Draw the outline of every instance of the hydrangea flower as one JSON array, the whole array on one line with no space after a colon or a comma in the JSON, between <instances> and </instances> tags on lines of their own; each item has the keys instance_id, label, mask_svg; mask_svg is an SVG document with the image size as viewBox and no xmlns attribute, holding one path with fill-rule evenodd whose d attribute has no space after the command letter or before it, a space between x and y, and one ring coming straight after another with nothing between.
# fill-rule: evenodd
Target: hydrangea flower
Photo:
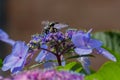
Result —
<instances>
[{"instance_id":1,"label":"hydrangea flower","mask_svg":"<svg viewBox=\"0 0 120 80\"><path fill-rule=\"evenodd\" d=\"M37 70L33 70L25 71L21 73L14 76L13 75L13 80L84 80L84 75L82 74L78 74L74 72L69 72L71 71L67 72L69 71L61 71L59 72L55 70L41 70L35 69Z\"/></svg>"},{"instance_id":2,"label":"hydrangea flower","mask_svg":"<svg viewBox=\"0 0 120 80\"><path fill-rule=\"evenodd\" d=\"M93 53L92 52L94 48L99 54L106 55L110 55L108 56L107 57L107 58L113 61L116 61L116 58L111 54L105 50L106 49L101 48L102 44L102 42L98 40L94 39L92 39L90 35L91 29L90 31L86 32L88 33L82 32L77 33L72 36L72 41L76 48L74 49L77 54L81 55Z\"/></svg>"},{"instance_id":3,"label":"hydrangea flower","mask_svg":"<svg viewBox=\"0 0 120 80\"><path fill-rule=\"evenodd\" d=\"M98 40L94 39L91 38L90 33L92 30L90 30L86 33L82 31L77 32L77 33L72 35L72 39L71 40L75 46L75 47L74 51L79 55L83 55L90 54L94 51L92 50L96 50L98 54L101 54L107 58L113 61L116 61L116 59L112 54L105 50L106 49L101 48L102 44L102 42ZM88 68L90 65L90 63L87 58L87 62L85 56L84 58L82 57L78 59L81 63L83 67L89 75L90 72Z\"/></svg>"},{"instance_id":4,"label":"hydrangea flower","mask_svg":"<svg viewBox=\"0 0 120 80\"><path fill-rule=\"evenodd\" d=\"M27 56L28 50L28 46L26 46L26 44L24 42L20 41L16 41L13 47L12 52L12 53L5 58L3 62L3 65L2 70L5 71L9 70L10 69L12 73L14 73L18 71L21 71L23 68L24 67Z\"/></svg>"},{"instance_id":5,"label":"hydrangea flower","mask_svg":"<svg viewBox=\"0 0 120 80\"><path fill-rule=\"evenodd\" d=\"M98 40L91 38L91 34L92 29L91 29L87 32L86 32L79 30L79 31L76 29L68 29L65 34L59 30L63 29L61 28L65 28L69 26L67 25L56 22L43 22L44 26L45 25L42 33L40 34L36 34L32 36L32 39L26 46L25 42L19 41L15 41L9 38L8 34L2 30L0 28L0 40L9 44L13 47L12 49L12 53L6 57L3 63L3 65L2 70L5 71L10 69L12 73L15 73L22 70L25 64L29 63L33 57L32 56L37 52L35 51L41 50L37 57L35 59L36 62L43 62L44 64L45 69L46 68L50 68L56 66L64 66L65 64L64 54L68 54L75 53L81 56L82 55L88 55L92 53L93 51L93 50L102 55L113 61L116 61L116 58L111 54L107 51L100 46L102 46L102 42ZM44 78L39 78L41 79L45 79L49 80L51 78L50 80L62 79L62 80L67 79L83 80L83 78L77 78L74 76L71 77L71 79L69 75L68 77L68 73L64 72L57 73L55 70L50 70L52 71L44 72L40 72L40 74L35 72L35 74L30 73L30 75L23 75L24 77L24 79L33 80L35 79L36 80L38 75L41 76L41 73ZM90 62L88 57L84 56L77 59L81 62L81 63L83 67L88 74L90 74L89 65L90 67ZM62 74L67 74L67 76L63 76ZM16 77L13 78L16 80L17 78L21 76ZM52 75L53 77L52 79L51 77ZM59 74L59 78L56 78L58 77ZM43 61L44 61L46 62L44 63ZM35 75L36 76L34 76L31 75ZM39 72L38 69L37 71ZM27 73L26 71L25 74ZM26 58L27 60L26 62ZM57 77L55 76L57 75ZM48 77L49 75L49 78Z\"/></svg>"},{"instance_id":6,"label":"hydrangea flower","mask_svg":"<svg viewBox=\"0 0 120 80\"><path fill-rule=\"evenodd\" d=\"M11 54L6 57L3 62L2 70L5 71L9 70L10 69L12 73L15 73L22 70L25 64L25 62L26 60L29 47L24 43L26 42L19 41L15 41L9 38L9 35L7 33L0 29L0 40L11 45L12 46L12 50Z\"/></svg>"}]
</instances>

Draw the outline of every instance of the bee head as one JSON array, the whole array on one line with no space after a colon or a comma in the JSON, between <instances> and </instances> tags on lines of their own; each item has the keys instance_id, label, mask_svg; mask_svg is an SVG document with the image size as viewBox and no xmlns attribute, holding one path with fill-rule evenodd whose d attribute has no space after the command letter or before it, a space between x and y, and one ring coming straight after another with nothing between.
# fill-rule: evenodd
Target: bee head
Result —
<instances>
[{"instance_id":1,"label":"bee head","mask_svg":"<svg viewBox=\"0 0 120 80\"><path fill-rule=\"evenodd\" d=\"M60 23L58 22L50 22L49 25L51 27L55 26L53 25Z\"/></svg>"}]
</instances>

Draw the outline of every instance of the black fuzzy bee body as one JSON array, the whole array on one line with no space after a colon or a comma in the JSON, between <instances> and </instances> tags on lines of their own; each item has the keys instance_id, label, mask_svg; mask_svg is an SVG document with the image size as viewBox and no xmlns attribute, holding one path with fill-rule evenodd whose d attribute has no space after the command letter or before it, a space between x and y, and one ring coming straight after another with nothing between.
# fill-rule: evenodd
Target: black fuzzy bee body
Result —
<instances>
[{"instance_id":1,"label":"black fuzzy bee body","mask_svg":"<svg viewBox=\"0 0 120 80\"><path fill-rule=\"evenodd\" d=\"M60 22L48 22L46 21L43 23L45 26L43 30L43 33L47 34L51 33L55 33L59 31L61 28L68 27L68 25L59 23Z\"/></svg>"}]
</instances>

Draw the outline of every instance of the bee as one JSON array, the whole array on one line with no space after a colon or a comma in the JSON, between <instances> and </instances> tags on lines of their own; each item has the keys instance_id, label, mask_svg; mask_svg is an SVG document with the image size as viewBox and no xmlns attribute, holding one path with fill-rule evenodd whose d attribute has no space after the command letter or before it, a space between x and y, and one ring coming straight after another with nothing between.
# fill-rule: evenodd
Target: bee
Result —
<instances>
[{"instance_id":1,"label":"bee","mask_svg":"<svg viewBox=\"0 0 120 80\"><path fill-rule=\"evenodd\" d=\"M42 21L44 22L41 23L45 26L42 32L46 34L52 33L56 33L57 32L63 28L69 27L68 26L68 25L57 22L56 22Z\"/></svg>"},{"instance_id":2,"label":"bee","mask_svg":"<svg viewBox=\"0 0 120 80\"><path fill-rule=\"evenodd\" d=\"M41 23L45 26L42 32L42 34L36 34L32 35L32 40L29 40L31 41L27 44L29 48L29 52L33 52L39 48L40 47L40 43L41 39L44 35L43 34L55 33L59 31L59 30L63 28L68 27L68 25L59 23L60 22L51 22L45 21Z\"/></svg>"}]
</instances>

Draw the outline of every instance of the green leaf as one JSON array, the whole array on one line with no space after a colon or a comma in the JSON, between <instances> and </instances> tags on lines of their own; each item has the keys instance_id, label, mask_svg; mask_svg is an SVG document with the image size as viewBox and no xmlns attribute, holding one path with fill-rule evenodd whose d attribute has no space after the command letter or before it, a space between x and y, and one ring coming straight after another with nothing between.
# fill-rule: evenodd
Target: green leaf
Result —
<instances>
[{"instance_id":1,"label":"green leaf","mask_svg":"<svg viewBox=\"0 0 120 80\"><path fill-rule=\"evenodd\" d=\"M110 51L111 53L112 51L112 54L118 58L120 58L120 32L97 32L93 34L93 37L102 41L103 43L103 47ZM119 60L120 62L120 59Z\"/></svg>"},{"instance_id":2,"label":"green leaf","mask_svg":"<svg viewBox=\"0 0 120 80\"><path fill-rule=\"evenodd\" d=\"M58 70L65 70L69 71L80 72L82 69L82 67L80 63L76 62L72 62L70 63L69 63L64 66L59 66L55 68Z\"/></svg>"},{"instance_id":3,"label":"green leaf","mask_svg":"<svg viewBox=\"0 0 120 80\"><path fill-rule=\"evenodd\" d=\"M0 59L0 69L2 66L2 59Z\"/></svg>"},{"instance_id":4,"label":"green leaf","mask_svg":"<svg viewBox=\"0 0 120 80\"><path fill-rule=\"evenodd\" d=\"M119 80L120 78L120 73L119 75L120 71L120 62L108 62L106 63L102 66L98 72L91 75L85 77L85 80Z\"/></svg>"}]
</instances>

